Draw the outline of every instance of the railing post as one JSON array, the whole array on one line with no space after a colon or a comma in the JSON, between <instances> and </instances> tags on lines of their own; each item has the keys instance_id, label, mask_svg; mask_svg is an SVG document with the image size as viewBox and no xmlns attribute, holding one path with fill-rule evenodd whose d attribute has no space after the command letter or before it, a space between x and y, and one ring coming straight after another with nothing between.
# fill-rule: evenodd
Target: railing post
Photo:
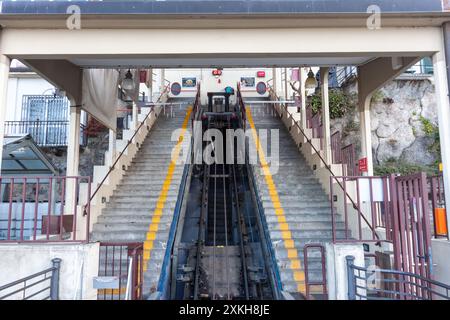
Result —
<instances>
[{"instance_id":1,"label":"railing post","mask_svg":"<svg viewBox=\"0 0 450 320\"><path fill-rule=\"evenodd\" d=\"M347 273L348 293L348 300L356 300L356 281L353 268L355 257L353 256L346 256Z\"/></svg>"},{"instance_id":2,"label":"railing post","mask_svg":"<svg viewBox=\"0 0 450 320\"><path fill-rule=\"evenodd\" d=\"M59 276L61 263L62 259L58 258L54 258L53 260L52 258L53 269L51 278L50 289L50 299L53 300L59 300Z\"/></svg>"}]
</instances>

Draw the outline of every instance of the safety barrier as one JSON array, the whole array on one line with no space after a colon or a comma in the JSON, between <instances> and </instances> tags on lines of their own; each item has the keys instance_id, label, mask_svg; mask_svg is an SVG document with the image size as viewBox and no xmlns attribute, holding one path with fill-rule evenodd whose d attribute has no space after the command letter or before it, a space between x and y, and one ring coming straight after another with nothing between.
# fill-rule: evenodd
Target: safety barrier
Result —
<instances>
[{"instance_id":1,"label":"safety barrier","mask_svg":"<svg viewBox=\"0 0 450 320\"><path fill-rule=\"evenodd\" d=\"M315 293L315 295L320 295L320 299L324 300L328 299L327 285L326 264L325 247L321 244L306 244L303 249L304 261L305 282L306 294L306 299L312 299L311 290L311 286L320 286L322 290L322 294ZM309 274L310 268L310 263L309 252L312 250L318 250L320 254L321 276L321 280L310 280Z\"/></svg>"},{"instance_id":2,"label":"safety barrier","mask_svg":"<svg viewBox=\"0 0 450 320\"><path fill-rule=\"evenodd\" d=\"M79 206L84 205L80 199L80 184L88 183L87 193L89 198L91 177L75 176L28 176L13 177L5 176L0 176L0 193L5 200L0 202L0 242L89 242L89 230L90 208L89 201L85 206L86 217L82 219Z\"/></svg>"},{"instance_id":3,"label":"safety barrier","mask_svg":"<svg viewBox=\"0 0 450 320\"><path fill-rule=\"evenodd\" d=\"M37 120L33 121L5 121L4 127L5 135L24 134L30 134L31 136L38 146L47 147L60 147L68 145L69 127L69 121L46 121ZM87 137L86 126L80 123L80 146L87 146Z\"/></svg>"},{"instance_id":4,"label":"safety barrier","mask_svg":"<svg viewBox=\"0 0 450 320\"><path fill-rule=\"evenodd\" d=\"M54 258L52 261L52 267L2 286L0 286L0 300L59 300L59 277L61 262L62 260L58 258Z\"/></svg>"},{"instance_id":5,"label":"safety barrier","mask_svg":"<svg viewBox=\"0 0 450 320\"><path fill-rule=\"evenodd\" d=\"M386 241L391 240L389 232L383 239L376 231L376 228L386 228L390 230L389 224L390 220L386 217L391 217L391 206L388 192L389 188L389 181L388 177L369 177L347 176L330 176L331 219L332 217L333 242ZM341 213L344 225L344 233L338 233L337 228L338 214ZM370 227L370 230L362 230L366 227ZM336 184L340 186L336 189Z\"/></svg>"},{"instance_id":6,"label":"safety barrier","mask_svg":"<svg viewBox=\"0 0 450 320\"><path fill-rule=\"evenodd\" d=\"M97 297L102 300L138 300L142 299L143 293L143 243L100 242L99 270L99 277L116 277L118 282L118 287L113 289L99 289Z\"/></svg>"},{"instance_id":7,"label":"safety barrier","mask_svg":"<svg viewBox=\"0 0 450 320\"><path fill-rule=\"evenodd\" d=\"M347 269L348 299L351 300L444 300L450 300L450 286L445 284L414 273L394 270L378 269L379 268L371 269L354 265L354 256L346 256Z\"/></svg>"}]
</instances>

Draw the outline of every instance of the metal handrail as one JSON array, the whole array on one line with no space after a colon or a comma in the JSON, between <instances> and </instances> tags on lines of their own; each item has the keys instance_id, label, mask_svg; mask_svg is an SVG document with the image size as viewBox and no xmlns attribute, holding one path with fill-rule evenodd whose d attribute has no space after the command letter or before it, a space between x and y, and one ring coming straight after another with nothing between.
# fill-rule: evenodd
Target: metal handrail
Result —
<instances>
[{"instance_id":1,"label":"metal handrail","mask_svg":"<svg viewBox=\"0 0 450 320\"><path fill-rule=\"evenodd\" d=\"M115 167L127 149L134 139L137 134L143 126L145 122L154 111L154 107L152 106L151 105L151 110L148 112L146 116L127 143L106 174L91 196L88 200L88 203L90 203L103 185L104 183L111 173L111 172L115 170ZM165 88L158 99L156 103L158 103L166 92L170 86L166 86ZM83 212L83 216L87 215L86 209L86 205Z\"/></svg>"},{"instance_id":2,"label":"metal handrail","mask_svg":"<svg viewBox=\"0 0 450 320\"><path fill-rule=\"evenodd\" d=\"M23 283L24 287L8 293L7 295L0 296L0 300L4 299L18 293L22 291L24 292L23 297L24 300L37 295L45 291L46 290L50 290L50 295L44 299L58 300L59 296L59 272L62 259L58 258L54 258L52 261L52 267L46 269L31 275L12 282L6 285L0 286L0 292L8 289ZM25 297L25 291L30 288L35 286L50 279L50 286L38 291L27 297ZM34 279L41 276L45 276L44 278L37 281L29 285L26 284L27 281ZM52 273L51 277L47 277L48 273Z\"/></svg>"},{"instance_id":3,"label":"metal handrail","mask_svg":"<svg viewBox=\"0 0 450 320\"><path fill-rule=\"evenodd\" d=\"M327 284L326 267L326 263L325 248L323 244L317 243L310 243L305 245L303 249L304 259L305 286L306 292L306 299L310 299L310 286L314 285L318 285L322 286L322 291L324 296L328 299ZM308 249L318 249L320 252L322 279L321 281L310 281L309 278L308 254Z\"/></svg>"},{"instance_id":4,"label":"metal handrail","mask_svg":"<svg viewBox=\"0 0 450 320\"><path fill-rule=\"evenodd\" d=\"M358 289L399 297L405 299L410 298L424 300L432 300L434 295L438 296L444 299L450 300L450 286L441 282L414 273L396 270L384 269L367 270L369 268L356 266L354 263L355 258L352 256L346 256L348 291L348 296L349 300L356 300L356 297L372 300L381 300L390 299L387 297L371 297L367 294L358 293ZM376 288L369 288L357 282L360 280L367 280L367 273L372 274L392 275L398 278L380 278L376 277L374 280L389 284L396 285L398 289ZM433 289L433 287L442 289L446 294ZM366 276L360 275L362 271ZM354 273L358 270L358 276ZM402 286L404 286L402 291Z\"/></svg>"},{"instance_id":5,"label":"metal handrail","mask_svg":"<svg viewBox=\"0 0 450 320\"><path fill-rule=\"evenodd\" d=\"M298 128L307 141L311 146L325 167L333 177L337 177L336 176L329 166L320 153L316 148L308 137L300 126L297 121L294 121L294 125ZM357 210L359 215L360 215L368 226L373 232L377 239L380 240L380 236L376 233L375 229L369 222L351 197L345 189L343 185L337 180L336 181L345 194L351 202L355 210ZM288 114L289 118L293 119L293 114L288 111L287 106L288 105L285 105L286 113ZM273 91L271 87L270 90L276 98L278 101L279 97Z\"/></svg>"}]
</instances>

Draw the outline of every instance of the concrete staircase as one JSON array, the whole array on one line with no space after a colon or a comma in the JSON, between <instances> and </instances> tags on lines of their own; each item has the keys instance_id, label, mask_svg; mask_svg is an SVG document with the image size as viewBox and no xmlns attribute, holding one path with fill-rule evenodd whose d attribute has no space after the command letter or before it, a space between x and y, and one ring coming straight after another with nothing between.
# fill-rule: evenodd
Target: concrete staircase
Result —
<instances>
[{"instance_id":1,"label":"concrete staircase","mask_svg":"<svg viewBox=\"0 0 450 320\"><path fill-rule=\"evenodd\" d=\"M261 160L254 168L258 188L276 257L284 290L294 294L300 292L305 293L304 278L303 247L308 243L324 243L332 241L332 231L330 203L326 193L296 146L284 124L271 113L266 112L264 107L252 106L250 109L255 129L268 129L267 139L260 139L262 146L268 145L264 152L268 163L271 156L270 139L270 129L278 129L279 135L279 169L268 177L262 173L264 165ZM310 280L321 280L321 261L319 253L314 251L309 256L308 263ZM337 222L338 233L344 232L343 222Z\"/></svg>"},{"instance_id":2,"label":"concrete staircase","mask_svg":"<svg viewBox=\"0 0 450 320\"><path fill-rule=\"evenodd\" d=\"M153 128L145 140L120 183L99 217L97 223L93 225L92 239L103 242L144 242L144 296L154 291L158 282L168 237L182 177L184 164L171 164L171 155L178 141L171 141L171 135L177 129L182 128L183 124L190 130L189 112L184 108L175 107L172 114L161 113ZM183 139L178 145L177 149L186 147L190 143L189 139ZM99 265L101 271L103 266Z\"/></svg>"}]
</instances>

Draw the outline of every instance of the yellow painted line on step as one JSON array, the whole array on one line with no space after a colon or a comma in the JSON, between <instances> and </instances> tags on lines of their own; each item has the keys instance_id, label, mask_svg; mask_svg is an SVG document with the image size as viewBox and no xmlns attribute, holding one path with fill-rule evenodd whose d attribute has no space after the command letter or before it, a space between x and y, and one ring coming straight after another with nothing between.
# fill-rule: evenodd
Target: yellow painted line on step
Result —
<instances>
[{"instance_id":1,"label":"yellow painted line on step","mask_svg":"<svg viewBox=\"0 0 450 320\"><path fill-rule=\"evenodd\" d=\"M267 186L272 204L275 210L275 212L279 224L279 228L290 263L290 269L292 270L294 279L297 285L297 290L300 292L305 293L305 283L304 285L305 276L301 266L301 262L298 256L298 252L295 246L289 226L289 225L286 221L286 217L280 201L277 189L272 177L269 166L266 160L265 154L260 142L252 116L250 108L246 108L246 112L251 131L258 155L261 163L261 167L264 174L265 182Z\"/></svg>"},{"instance_id":2,"label":"yellow painted line on step","mask_svg":"<svg viewBox=\"0 0 450 320\"><path fill-rule=\"evenodd\" d=\"M164 208L166 204L168 194L171 184L176 166L177 161L179 157L182 146L182 141L184 140L184 136L186 132L192 110L192 107L188 107L184 120L182 124L182 128L180 137L177 143L172 151L173 156L167 170L166 176L159 195L153 215L151 223L150 223L144 244L143 260L144 271L148 270L147 269L147 263L151 256L151 252L154 247L154 243L161 219L162 214Z\"/></svg>"}]
</instances>

